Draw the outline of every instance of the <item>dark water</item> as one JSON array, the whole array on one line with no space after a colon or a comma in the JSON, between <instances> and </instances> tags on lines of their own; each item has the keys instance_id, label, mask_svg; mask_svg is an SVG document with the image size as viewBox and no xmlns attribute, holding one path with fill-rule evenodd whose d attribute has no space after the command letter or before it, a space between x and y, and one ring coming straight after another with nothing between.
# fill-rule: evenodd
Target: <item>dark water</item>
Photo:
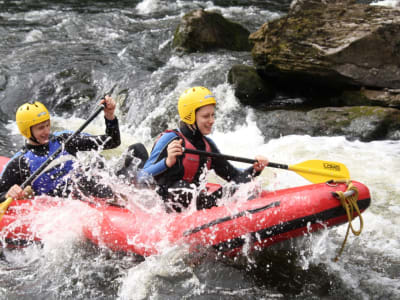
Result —
<instances>
[{"instance_id":1,"label":"dark water","mask_svg":"<svg viewBox=\"0 0 400 300\"><path fill-rule=\"evenodd\" d=\"M227 72L234 63L251 64L251 54L221 50L209 53L196 53L184 56L176 55L171 47L173 33L184 13L197 8L216 9L226 17L240 23L253 32L265 22L285 14L291 1L151 1L0 1L0 155L9 156L21 147L22 141L13 122L16 106L33 99L45 102L54 117L53 125L58 128L76 129L94 108L97 100L106 93L110 93L118 102L118 112L124 144L109 156L120 155L127 145L140 140L150 147L154 135L166 127L176 126L176 98L187 86L202 85L211 88L222 102L217 111L216 136L224 142L224 136L234 132L236 143L243 139L248 149L261 137L250 122L250 134L235 126L247 123L251 112L238 104L226 80ZM374 188L378 201L366 218L369 225L363 239L349 241L348 249L339 264L331 261L343 239L345 227L273 246L259 253L244 254L235 259L219 257L212 252L200 257L190 257L181 249L167 249L162 255L142 260L136 257L99 249L82 240L80 234L68 229L56 236L51 236L41 245L33 245L21 250L4 249L0 262L0 299L400 299L399 266L398 212L400 183L393 175L398 173L398 144L387 141L369 144L351 143L339 138L312 139L298 136L286 138L267 145L262 141L260 148L292 158L302 159L305 153L332 155L332 148L326 149L325 145L330 143L340 159L350 166L354 173ZM377 152L385 157L389 174L380 173L368 174L362 167L376 159ZM73 216L67 214L57 222L69 228L74 222ZM242 152L248 155L241 147L225 142L229 153ZM292 145L297 145L300 153L292 154ZM347 151L352 156L340 154Z\"/></svg>"}]
</instances>

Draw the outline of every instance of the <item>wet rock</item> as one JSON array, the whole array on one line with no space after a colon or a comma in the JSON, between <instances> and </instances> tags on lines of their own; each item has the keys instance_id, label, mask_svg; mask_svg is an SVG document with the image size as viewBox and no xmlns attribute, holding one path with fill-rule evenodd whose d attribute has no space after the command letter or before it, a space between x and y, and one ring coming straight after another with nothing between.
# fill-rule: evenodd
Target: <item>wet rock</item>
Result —
<instances>
[{"instance_id":1,"label":"wet rock","mask_svg":"<svg viewBox=\"0 0 400 300\"><path fill-rule=\"evenodd\" d=\"M343 135L351 140L358 139L362 141L366 141L390 139L394 137L400 133L400 111L396 109L368 106L356 106L352 107L331 107L312 110L307 113L307 118L315 125L319 124L319 130L315 131L315 135L322 135L322 133L329 135Z\"/></svg>"},{"instance_id":2,"label":"wet rock","mask_svg":"<svg viewBox=\"0 0 400 300\"><path fill-rule=\"evenodd\" d=\"M353 0L297 0L292 2L289 13L284 17L264 24L248 38L255 43L252 52L253 60L258 73L266 81L275 81L278 93L284 93L296 97L311 99L308 103L313 105L309 107L263 112L257 112L257 122L268 139L290 134L302 134L330 136L343 135L350 139L359 139L363 141L386 139L400 139L400 9L359 3Z\"/></svg>"},{"instance_id":3,"label":"wet rock","mask_svg":"<svg viewBox=\"0 0 400 300\"><path fill-rule=\"evenodd\" d=\"M307 111L295 111L277 110L263 113L257 112L256 117L257 124L267 140L273 138L277 138L281 136L295 134L317 136L344 136L351 140L357 140L366 141L390 139L400 140L400 111L396 109L371 106L354 106L352 107L327 107L314 109Z\"/></svg>"},{"instance_id":4,"label":"wet rock","mask_svg":"<svg viewBox=\"0 0 400 300\"><path fill-rule=\"evenodd\" d=\"M388 89L378 90L374 90L362 88L363 89L352 91L344 91L337 103L339 105L351 106L366 105L375 106L390 107L400 109L400 90Z\"/></svg>"},{"instance_id":5,"label":"wet rock","mask_svg":"<svg viewBox=\"0 0 400 300\"><path fill-rule=\"evenodd\" d=\"M235 23L226 19L221 15L215 12L211 12L200 9L187 13L182 19L174 34L173 45L178 51L191 52L201 51L202 52L220 48L238 51L250 51L252 46L248 39L250 32L238 23Z\"/></svg>"},{"instance_id":6,"label":"wet rock","mask_svg":"<svg viewBox=\"0 0 400 300\"><path fill-rule=\"evenodd\" d=\"M161 132L164 132L167 128L168 130L168 120L163 116L158 116L152 120L151 123L150 127L151 129L151 137L154 138L159 136Z\"/></svg>"},{"instance_id":7,"label":"wet rock","mask_svg":"<svg viewBox=\"0 0 400 300\"><path fill-rule=\"evenodd\" d=\"M67 111L70 112L74 110L79 113L81 111L85 112L88 108L88 102L96 97L96 89L92 82L91 71L90 69L82 67L82 68L75 67L71 68L68 68L56 73L50 74L47 76L45 81L41 82L36 93L35 98L47 102L49 107L58 113L62 113Z\"/></svg>"},{"instance_id":8,"label":"wet rock","mask_svg":"<svg viewBox=\"0 0 400 300\"><path fill-rule=\"evenodd\" d=\"M7 85L7 76L0 71L0 91L5 90L5 89Z\"/></svg>"},{"instance_id":9,"label":"wet rock","mask_svg":"<svg viewBox=\"0 0 400 300\"><path fill-rule=\"evenodd\" d=\"M246 105L256 105L261 103L265 103L272 100L275 95L275 91L274 87L263 80L258 74L255 68L249 66L243 65L234 65L231 69L228 74L228 82L234 86L235 90L235 95L240 101L242 103Z\"/></svg>"},{"instance_id":10,"label":"wet rock","mask_svg":"<svg viewBox=\"0 0 400 300\"><path fill-rule=\"evenodd\" d=\"M250 35L250 40L255 43L252 53L255 65L264 77L275 77L295 83L317 85L339 90L349 86L400 89L400 10L388 7L357 4L353 1L304 0L295 2L286 17L266 23L258 30Z\"/></svg>"}]
</instances>

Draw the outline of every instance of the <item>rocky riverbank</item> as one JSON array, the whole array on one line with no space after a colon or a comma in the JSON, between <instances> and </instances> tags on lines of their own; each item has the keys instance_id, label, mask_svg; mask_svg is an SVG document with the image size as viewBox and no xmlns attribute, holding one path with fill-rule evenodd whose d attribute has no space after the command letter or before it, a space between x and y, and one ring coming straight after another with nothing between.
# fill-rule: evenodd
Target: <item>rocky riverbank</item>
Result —
<instances>
[{"instance_id":1,"label":"rocky riverbank","mask_svg":"<svg viewBox=\"0 0 400 300\"><path fill-rule=\"evenodd\" d=\"M388 7L356 3L352 0L329 1L325 0L303 0L293 2L287 16L264 23L256 32L246 34L246 29L230 20L226 20L216 12L198 10L185 15L175 33L174 48L183 53L198 51L211 51L222 48L239 51L249 51L247 45L251 45L253 65L234 65L227 76L228 80L235 88L235 95L245 105L250 105L256 108L256 121L267 139L290 134L308 134L313 136L326 135L330 136L341 135L351 139L359 139L365 141L387 139L400 140L400 9Z\"/></svg>"}]
</instances>

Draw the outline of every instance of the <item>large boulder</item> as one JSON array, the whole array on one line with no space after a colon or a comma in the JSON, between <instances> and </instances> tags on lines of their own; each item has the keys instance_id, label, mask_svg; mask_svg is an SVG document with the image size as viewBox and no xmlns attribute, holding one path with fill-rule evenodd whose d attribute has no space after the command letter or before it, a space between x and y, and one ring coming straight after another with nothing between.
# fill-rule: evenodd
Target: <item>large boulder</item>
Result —
<instances>
[{"instance_id":1,"label":"large boulder","mask_svg":"<svg viewBox=\"0 0 400 300\"><path fill-rule=\"evenodd\" d=\"M288 15L280 19L266 23L258 30L250 35L250 40L254 42L252 54L255 65L264 77L272 77L304 86L304 83L336 89L346 87L364 87L400 89L400 9L362 4L358 4L351 0L332 1L322 0L300 0L294 2Z\"/></svg>"},{"instance_id":2,"label":"large boulder","mask_svg":"<svg viewBox=\"0 0 400 300\"><path fill-rule=\"evenodd\" d=\"M188 12L182 19L174 34L173 47L180 51L187 52L194 52L198 51L202 52L211 50L221 48L237 51L251 51L252 45L248 39L250 32L240 24L227 20L221 15L215 12L206 11L201 9Z\"/></svg>"}]
</instances>

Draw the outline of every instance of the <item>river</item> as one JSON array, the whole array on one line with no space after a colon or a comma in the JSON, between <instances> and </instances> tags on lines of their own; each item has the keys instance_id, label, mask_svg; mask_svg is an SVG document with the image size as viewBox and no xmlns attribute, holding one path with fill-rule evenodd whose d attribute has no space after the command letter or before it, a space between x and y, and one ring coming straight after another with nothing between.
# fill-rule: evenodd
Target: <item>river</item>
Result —
<instances>
[{"instance_id":1,"label":"river","mask_svg":"<svg viewBox=\"0 0 400 300\"><path fill-rule=\"evenodd\" d=\"M275 162L292 164L311 159L338 161L347 166L353 178L369 186L372 197L371 207L363 214L365 228L359 237L349 236L345 249L338 262L332 261L344 238L347 227L344 225L273 246L258 253L241 255L238 259L207 257L191 260L183 249L166 249L159 255L141 260L136 257L97 248L81 238L79 224L74 223L74 212L66 212L55 220L48 220L50 226L59 226L61 233L48 235L40 246L36 244L20 250L3 249L0 261L0 299L400 299L400 178L400 142L388 140L368 142L350 141L342 137L283 136L278 139L268 139L256 126L254 110L240 105L227 81L227 73L233 64L252 64L250 53L221 50L180 56L171 49L173 33L184 13L197 8L218 10L223 16L241 24L253 33L265 22L286 14L291 1L256 0L172 1L154 0L134 1L0 1L0 155L11 157L21 146L23 141L14 122L17 105L34 99L44 102L52 113L52 125L57 129L77 129L95 108L96 99L109 92L118 102L117 114L120 121L123 143L118 149L104 153L109 167L116 164L128 145L142 141L150 150L155 134L166 128L175 128L177 124L176 103L181 92L188 87L196 85L206 86L214 92L218 101L216 127L211 135L223 153L251 158L260 153ZM270 190L307 184L306 180L292 172L267 168L260 177L263 187ZM99 116L86 130L96 135L104 130L104 121ZM396 1L381 1L388 5L394 5ZM356 219L353 226L360 225Z\"/></svg>"}]
</instances>

